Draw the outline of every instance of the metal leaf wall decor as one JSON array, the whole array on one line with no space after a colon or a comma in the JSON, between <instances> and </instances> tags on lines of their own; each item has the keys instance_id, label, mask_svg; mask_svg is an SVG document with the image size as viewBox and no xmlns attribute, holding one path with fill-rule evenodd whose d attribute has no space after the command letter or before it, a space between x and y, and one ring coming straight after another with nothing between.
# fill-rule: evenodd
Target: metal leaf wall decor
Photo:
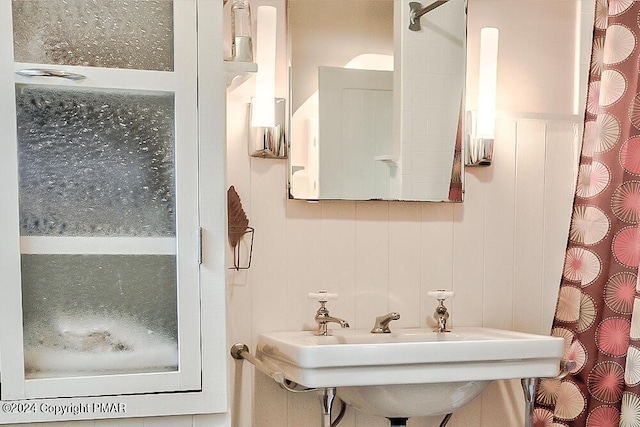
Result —
<instances>
[{"instance_id":1,"label":"metal leaf wall decor","mask_svg":"<svg viewBox=\"0 0 640 427\"><path fill-rule=\"evenodd\" d=\"M243 236L247 231L249 221L242 206L241 200L234 187L235 186L230 186L227 193L228 205L228 235L230 244L232 248L235 248L241 240Z\"/></svg>"}]
</instances>

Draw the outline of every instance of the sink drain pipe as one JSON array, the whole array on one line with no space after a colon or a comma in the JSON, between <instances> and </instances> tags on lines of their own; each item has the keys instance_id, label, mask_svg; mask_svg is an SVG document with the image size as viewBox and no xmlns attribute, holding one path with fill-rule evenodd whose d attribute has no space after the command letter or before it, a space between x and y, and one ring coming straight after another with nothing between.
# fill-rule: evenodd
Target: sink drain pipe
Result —
<instances>
[{"instance_id":1,"label":"sink drain pipe","mask_svg":"<svg viewBox=\"0 0 640 427\"><path fill-rule=\"evenodd\" d=\"M339 399L341 406L338 414L333 422L331 418L333 403L336 396L336 388L322 388L318 390L320 398L321 406L321 427L336 427L342 420L346 411L346 406L345 402Z\"/></svg>"},{"instance_id":2,"label":"sink drain pipe","mask_svg":"<svg viewBox=\"0 0 640 427\"><path fill-rule=\"evenodd\" d=\"M439 427L445 427L448 423L452 416L452 413L448 413L443 419Z\"/></svg>"}]
</instances>

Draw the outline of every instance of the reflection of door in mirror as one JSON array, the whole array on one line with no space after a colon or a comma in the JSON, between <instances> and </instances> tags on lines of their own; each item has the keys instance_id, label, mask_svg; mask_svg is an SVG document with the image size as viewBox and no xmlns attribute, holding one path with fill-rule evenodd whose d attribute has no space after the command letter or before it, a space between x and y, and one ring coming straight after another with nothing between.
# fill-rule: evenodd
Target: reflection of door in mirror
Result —
<instances>
[{"instance_id":1,"label":"reflection of door in mirror","mask_svg":"<svg viewBox=\"0 0 640 427\"><path fill-rule=\"evenodd\" d=\"M317 183L316 194L318 198L379 199L386 199L394 196L396 168L394 163L390 168L379 160L393 157L392 131L393 73L389 71L350 69L339 67L319 67L319 111L318 140L320 145L317 157L321 166L313 169L318 172L314 179Z\"/></svg>"},{"instance_id":2,"label":"reflection of door in mirror","mask_svg":"<svg viewBox=\"0 0 640 427\"><path fill-rule=\"evenodd\" d=\"M464 84L465 54L465 0L452 0L422 17L422 31L413 33L409 29L409 0L288 0L291 102L290 135L290 196L297 199L400 200L449 200L459 114ZM459 161L455 168L459 190L461 170Z\"/></svg>"}]
</instances>

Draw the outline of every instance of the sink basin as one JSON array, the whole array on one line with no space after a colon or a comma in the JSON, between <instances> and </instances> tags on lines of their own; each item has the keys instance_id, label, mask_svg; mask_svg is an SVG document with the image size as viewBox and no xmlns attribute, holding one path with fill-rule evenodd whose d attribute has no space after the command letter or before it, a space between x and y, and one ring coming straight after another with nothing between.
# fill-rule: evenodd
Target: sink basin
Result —
<instances>
[{"instance_id":1,"label":"sink basin","mask_svg":"<svg viewBox=\"0 0 640 427\"><path fill-rule=\"evenodd\" d=\"M427 329L397 329L388 334L373 334L368 330L333 329L330 336L317 336L308 331L266 333L259 336L257 347L257 355L266 364L279 371L289 380L304 386L314 388L337 388L338 396L349 404L368 413L388 417L402 417L425 416L450 413L475 398L492 380L549 377L557 376L564 349L564 342L562 338L478 327L459 327L450 332L440 333Z\"/></svg>"}]
</instances>

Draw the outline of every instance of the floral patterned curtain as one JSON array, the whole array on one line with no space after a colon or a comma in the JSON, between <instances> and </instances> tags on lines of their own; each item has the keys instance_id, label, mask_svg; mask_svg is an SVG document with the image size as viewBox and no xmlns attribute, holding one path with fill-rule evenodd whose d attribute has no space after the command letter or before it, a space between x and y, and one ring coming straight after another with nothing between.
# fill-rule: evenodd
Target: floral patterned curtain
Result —
<instances>
[{"instance_id":1,"label":"floral patterned curtain","mask_svg":"<svg viewBox=\"0 0 640 427\"><path fill-rule=\"evenodd\" d=\"M581 160L569 237L552 334L563 337L567 344L565 357L577 364L564 380L542 380L538 386L534 419L534 426L600 426L640 427L640 285L638 281L638 268L640 261L640 91L639 83L640 51L638 44L640 33L640 0L597 0L593 45Z\"/></svg>"}]
</instances>

